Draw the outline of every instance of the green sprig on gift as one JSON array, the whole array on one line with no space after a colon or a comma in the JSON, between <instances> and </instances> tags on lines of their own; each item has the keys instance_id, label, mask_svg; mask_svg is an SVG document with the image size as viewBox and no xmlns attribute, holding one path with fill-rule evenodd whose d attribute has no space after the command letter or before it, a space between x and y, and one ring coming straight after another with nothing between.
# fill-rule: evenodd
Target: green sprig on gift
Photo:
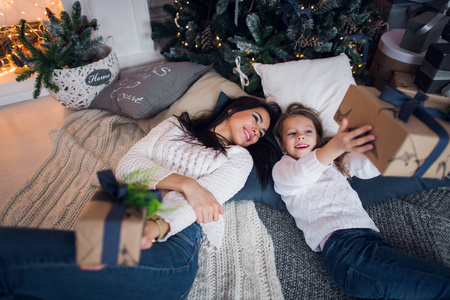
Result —
<instances>
[{"instance_id":1,"label":"green sprig on gift","mask_svg":"<svg viewBox=\"0 0 450 300\"><path fill-rule=\"evenodd\" d=\"M124 199L124 203L130 205L148 208L147 219L152 218L157 212L166 211L161 209L162 204L154 195L154 191L150 190L149 186L151 179L157 171L159 169L139 169L131 173L126 175L120 182L122 184L126 184L128 191Z\"/></svg>"}]
</instances>

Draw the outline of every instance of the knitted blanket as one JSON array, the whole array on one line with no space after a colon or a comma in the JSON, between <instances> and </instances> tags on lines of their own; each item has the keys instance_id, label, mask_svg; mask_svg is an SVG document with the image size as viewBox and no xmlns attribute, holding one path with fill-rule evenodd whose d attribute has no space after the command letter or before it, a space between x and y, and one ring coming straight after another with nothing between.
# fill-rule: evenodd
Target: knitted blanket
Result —
<instances>
[{"instance_id":1,"label":"knitted blanket","mask_svg":"<svg viewBox=\"0 0 450 300\"><path fill-rule=\"evenodd\" d=\"M386 200L365 208L380 230L384 240L390 243L399 249L412 255L450 266L450 187L448 186L406 196ZM323 265L320 253L313 252L306 243L302 232L296 228L294 219L286 212L275 210L263 204L256 203L256 208L259 216L273 239L277 272L283 291L284 299L311 299L318 300L355 299L345 295L333 281Z\"/></svg>"},{"instance_id":2,"label":"knitted blanket","mask_svg":"<svg viewBox=\"0 0 450 300\"><path fill-rule=\"evenodd\" d=\"M12 197L0 207L0 226L14 226L73 230L76 220L85 205L92 197L98 185L97 172L106 169L116 169L117 163L133 144L143 137L144 133L137 124L135 120L99 110L90 109L75 113L68 117L61 127L50 132L53 142L53 148L47 159L38 167L34 173ZM272 239L257 215L253 201L228 202L224 207L226 219L226 238L220 251L216 252L201 249L198 273L188 299L282 299L281 287L276 272Z\"/></svg>"}]
</instances>

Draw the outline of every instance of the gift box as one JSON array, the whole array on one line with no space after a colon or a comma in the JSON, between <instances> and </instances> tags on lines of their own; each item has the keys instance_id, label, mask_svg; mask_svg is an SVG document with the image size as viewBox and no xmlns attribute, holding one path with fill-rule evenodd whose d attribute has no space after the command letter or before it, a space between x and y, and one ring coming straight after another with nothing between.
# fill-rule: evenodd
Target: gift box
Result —
<instances>
[{"instance_id":1,"label":"gift box","mask_svg":"<svg viewBox=\"0 0 450 300\"><path fill-rule=\"evenodd\" d=\"M427 50L431 43L436 43L439 39L443 30L447 23L450 17L447 16L441 13L437 13L429 11L410 19L408 22L406 30L402 40L399 47L418 53Z\"/></svg>"},{"instance_id":2,"label":"gift box","mask_svg":"<svg viewBox=\"0 0 450 300\"><path fill-rule=\"evenodd\" d=\"M416 76L415 74L408 73L395 71L391 80L390 86L398 90L412 98L416 95L418 91L420 91L419 87L414 83ZM428 107L440 109L446 109L450 104L450 99L440 94L433 94L427 93L428 99L424 104L425 107Z\"/></svg>"},{"instance_id":3,"label":"gift box","mask_svg":"<svg viewBox=\"0 0 450 300\"><path fill-rule=\"evenodd\" d=\"M141 240L147 216L158 212L161 204L161 192L157 190L148 190L146 182L142 181L137 184L118 183L111 170L105 170L97 173L101 185L83 210L76 223L75 228L76 260L77 264L82 265L103 264L112 265L133 266L138 264L141 251ZM137 173L129 174L130 178L146 176L151 176L152 170L138 170Z\"/></svg>"},{"instance_id":4,"label":"gift box","mask_svg":"<svg viewBox=\"0 0 450 300\"><path fill-rule=\"evenodd\" d=\"M406 28L408 21L412 18L426 11L431 11L444 12L447 8L448 1L436 0L438 1L430 1L422 0L418 1L398 0L376 0L377 8L381 15L384 21L388 23L390 29Z\"/></svg>"},{"instance_id":5,"label":"gift box","mask_svg":"<svg viewBox=\"0 0 450 300\"><path fill-rule=\"evenodd\" d=\"M148 209L129 205L125 205L114 218L114 210L117 205L105 191L98 189L95 193L93 197L83 210L82 213L76 223L75 233L76 241L76 262L80 265L101 264L131 266L138 265L141 250L140 245Z\"/></svg>"},{"instance_id":6,"label":"gift box","mask_svg":"<svg viewBox=\"0 0 450 300\"><path fill-rule=\"evenodd\" d=\"M374 86L378 88L382 88L387 85L389 85L394 72L398 71L407 73L416 74L423 61L426 52L421 53L417 53L401 48L400 47L400 43L405 33L405 29L394 29L386 32L382 35L378 45L370 71L370 73L374 79Z\"/></svg>"},{"instance_id":7,"label":"gift box","mask_svg":"<svg viewBox=\"0 0 450 300\"><path fill-rule=\"evenodd\" d=\"M442 178L449 174L450 162L450 147L449 142L450 122L436 118L428 113L429 108L423 108L421 105L426 96L420 93L413 99L390 87L386 87L382 94L378 89L370 87L351 85L348 90L335 116L335 120L339 123L346 117L349 121L349 128L354 128L369 124L373 126L372 132L376 138L373 149L365 153L383 175L388 176ZM433 113L443 113L435 109Z\"/></svg>"},{"instance_id":8,"label":"gift box","mask_svg":"<svg viewBox=\"0 0 450 300\"><path fill-rule=\"evenodd\" d=\"M416 77L415 82L420 89L427 93L441 93L443 88L447 86L450 82L450 43L436 43L430 45L425 56L425 59L420 67Z\"/></svg>"}]
</instances>

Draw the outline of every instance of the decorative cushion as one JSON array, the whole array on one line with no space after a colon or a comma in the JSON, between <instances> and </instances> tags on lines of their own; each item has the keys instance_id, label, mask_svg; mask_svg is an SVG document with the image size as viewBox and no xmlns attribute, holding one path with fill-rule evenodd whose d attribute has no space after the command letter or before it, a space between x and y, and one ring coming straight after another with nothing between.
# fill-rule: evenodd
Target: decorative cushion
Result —
<instances>
[{"instance_id":1,"label":"decorative cushion","mask_svg":"<svg viewBox=\"0 0 450 300\"><path fill-rule=\"evenodd\" d=\"M137 119L150 118L168 107L182 96L194 82L209 70L211 66L201 65L189 62L177 62L155 65L155 64L124 71L120 79L107 87L94 98L89 107L108 110L115 113L131 117Z\"/></svg>"},{"instance_id":2,"label":"decorative cushion","mask_svg":"<svg viewBox=\"0 0 450 300\"><path fill-rule=\"evenodd\" d=\"M141 119L137 120L138 124L143 131L147 133L161 122L166 119L174 115L179 115L184 112L188 112L190 115L194 115L202 111L208 111L213 110L215 106L220 93L222 91L232 98L248 95L235 83L225 78L219 74L213 69L210 69L194 83L190 87L181 98L176 101L168 108L162 111L155 116L149 119Z\"/></svg>"},{"instance_id":3,"label":"decorative cushion","mask_svg":"<svg viewBox=\"0 0 450 300\"><path fill-rule=\"evenodd\" d=\"M267 100L277 102L283 110L290 104L294 102L299 102L318 111L323 123L325 135L330 136L336 134L339 127L333 118L348 88L352 84L356 84L352 74L351 68L348 57L344 53L338 56L329 58L293 61L268 65L257 63L253 64L256 72L261 78L262 87Z\"/></svg>"}]
</instances>

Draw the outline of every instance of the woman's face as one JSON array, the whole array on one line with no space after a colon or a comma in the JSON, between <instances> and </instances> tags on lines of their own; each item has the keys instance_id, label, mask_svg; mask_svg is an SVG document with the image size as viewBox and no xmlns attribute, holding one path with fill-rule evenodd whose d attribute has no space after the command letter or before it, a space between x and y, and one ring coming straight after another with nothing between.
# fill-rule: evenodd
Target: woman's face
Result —
<instances>
[{"instance_id":1,"label":"woman's face","mask_svg":"<svg viewBox=\"0 0 450 300\"><path fill-rule=\"evenodd\" d=\"M270 125L270 117L268 112L262 107L236 112L216 127L215 132L226 138L231 144L246 147L255 143L263 136L264 136Z\"/></svg>"},{"instance_id":2,"label":"woman's face","mask_svg":"<svg viewBox=\"0 0 450 300\"><path fill-rule=\"evenodd\" d=\"M281 149L287 154L293 158L298 159L312 152L315 147L317 143L317 132L312 121L308 118L302 115L293 115L284 120L281 134L282 142Z\"/></svg>"}]
</instances>

